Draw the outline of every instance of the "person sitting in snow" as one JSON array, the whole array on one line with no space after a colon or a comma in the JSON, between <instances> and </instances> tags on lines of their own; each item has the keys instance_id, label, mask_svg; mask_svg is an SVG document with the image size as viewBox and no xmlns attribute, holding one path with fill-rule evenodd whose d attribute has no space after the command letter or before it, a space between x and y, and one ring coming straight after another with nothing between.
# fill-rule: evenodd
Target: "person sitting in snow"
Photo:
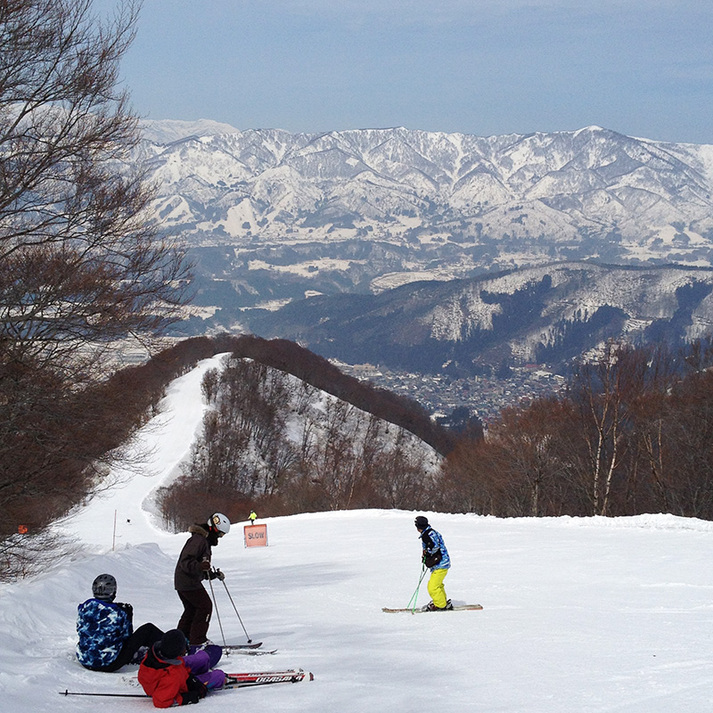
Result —
<instances>
[{"instance_id":1,"label":"person sitting in snow","mask_svg":"<svg viewBox=\"0 0 713 713\"><path fill-rule=\"evenodd\" d=\"M117 587L116 579L111 574L102 574L96 577L92 585L93 598L87 600L78 606L77 631L79 638L76 650L78 660L86 668L96 671L113 672L129 663L138 663L147 649L163 635L163 631L150 622L133 631L133 607L127 603L115 602Z\"/></svg>"},{"instance_id":2,"label":"person sitting in snow","mask_svg":"<svg viewBox=\"0 0 713 713\"><path fill-rule=\"evenodd\" d=\"M212 612L212 602L202 583L204 579L224 579L224 574L219 570L211 569L211 557L212 547L217 545L220 538L230 531L230 523L227 517L220 513L216 513L209 518L207 525L195 524L189 527L191 536L182 549L174 572L174 586L183 605L184 609L177 626L185 635L191 646L202 646L208 644L207 633Z\"/></svg>"},{"instance_id":3,"label":"person sitting in snow","mask_svg":"<svg viewBox=\"0 0 713 713\"><path fill-rule=\"evenodd\" d=\"M415 518L415 525L420 534L420 538L422 542L422 563L432 571L426 588L433 600L423 607L423 611L445 611L453 608L451 601L447 598L443 582L451 564L449 555L442 536L429 525L428 519L421 515Z\"/></svg>"},{"instance_id":4,"label":"person sitting in snow","mask_svg":"<svg viewBox=\"0 0 713 713\"><path fill-rule=\"evenodd\" d=\"M138 679L146 694L151 696L155 707L160 708L197 703L211 690L223 687L226 681L225 672L213 668L221 658L222 648L215 645L208 645L189 655L187 638L180 629L173 629L166 632L159 641L153 645L140 665Z\"/></svg>"}]
</instances>

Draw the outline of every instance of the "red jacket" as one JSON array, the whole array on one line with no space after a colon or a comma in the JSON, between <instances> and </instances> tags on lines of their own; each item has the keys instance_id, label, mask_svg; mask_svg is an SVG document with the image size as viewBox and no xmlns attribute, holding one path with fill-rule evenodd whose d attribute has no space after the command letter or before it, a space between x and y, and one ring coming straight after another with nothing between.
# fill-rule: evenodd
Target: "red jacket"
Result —
<instances>
[{"instance_id":1,"label":"red jacket","mask_svg":"<svg viewBox=\"0 0 713 713\"><path fill-rule=\"evenodd\" d=\"M160 659L152 647L141 663L138 674L138 679L146 694L152 697L154 706L158 708L166 708L184 703L182 694L188 691L187 682L190 673L182 658L168 660Z\"/></svg>"}]
</instances>

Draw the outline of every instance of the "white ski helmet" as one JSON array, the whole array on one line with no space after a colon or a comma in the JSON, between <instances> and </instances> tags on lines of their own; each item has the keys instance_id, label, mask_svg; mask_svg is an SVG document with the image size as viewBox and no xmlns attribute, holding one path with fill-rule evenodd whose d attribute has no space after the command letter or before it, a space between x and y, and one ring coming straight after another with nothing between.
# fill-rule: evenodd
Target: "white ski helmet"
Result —
<instances>
[{"instance_id":1,"label":"white ski helmet","mask_svg":"<svg viewBox=\"0 0 713 713\"><path fill-rule=\"evenodd\" d=\"M208 525L214 528L223 535L228 534L230 527L230 522L224 514L220 513L215 513L210 517L208 521Z\"/></svg>"}]
</instances>

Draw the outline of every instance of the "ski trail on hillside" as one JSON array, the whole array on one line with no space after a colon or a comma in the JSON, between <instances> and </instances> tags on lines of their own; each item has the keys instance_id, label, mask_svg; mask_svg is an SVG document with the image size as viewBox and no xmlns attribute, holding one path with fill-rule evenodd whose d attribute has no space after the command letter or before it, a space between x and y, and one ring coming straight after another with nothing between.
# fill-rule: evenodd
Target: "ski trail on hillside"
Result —
<instances>
[{"instance_id":1,"label":"ski trail on hillside","mask_svg":"<svg viewBox=\"0 0 713 713\"><path fill-rule=\"evenodd\" d=\"M166 535L153 508L152 495L157 488L166 484L179 475L181 464L189 454L191 446L202 423L206 407L202 397L201 384L204 375L210 368L219 368L225 355L221 354L200 362L191 371L175 380L168 386L166 394L159 404L159 413L137 432L129 448L126 461L116 466L111 473L112 487L94 495L88 503L75 509L70 515L57 523L53 529L60 534L70 534L85 544L103 552L120 545L155 541L157 535ZM126 497L125 491L131 493L131 498Z\"/></svg>"}]
</instances>

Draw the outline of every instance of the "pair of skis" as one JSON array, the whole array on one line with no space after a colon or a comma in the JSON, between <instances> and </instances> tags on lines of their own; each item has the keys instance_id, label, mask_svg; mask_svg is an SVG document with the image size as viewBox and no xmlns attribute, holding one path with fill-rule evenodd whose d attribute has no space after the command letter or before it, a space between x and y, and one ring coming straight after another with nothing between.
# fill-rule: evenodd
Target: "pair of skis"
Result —
<instances>
[{"instance_id":1,"label":"pair of skis","mask_svg":"<svg viewBox=\"0 0 713 713\"><path fill-rule=\"evenodd\" d=\"M226 674L226 683L224 688L228 689L246 687L275 684L280 683L296 683L314 680L314 674L299 668L282 671L273 671L242 673L230 673Z\"/></svg>"},{"instance_id":2,"label":"pair of skis","mask_svg":"<svg viewBox=\"0 0 713 713\"><path fill-rule=\"evenodd\" d=\"M227 673L225 688L236 688L265 685L280 683L295 683L314 680L314 674L299 668L282 671L274 671L239 673ZM247 653L255 655L276 653L277 650L259 650L263 642L251 643L246 644L228 645L222 646L224 653Z\"/></svg>"}]
</instances>

